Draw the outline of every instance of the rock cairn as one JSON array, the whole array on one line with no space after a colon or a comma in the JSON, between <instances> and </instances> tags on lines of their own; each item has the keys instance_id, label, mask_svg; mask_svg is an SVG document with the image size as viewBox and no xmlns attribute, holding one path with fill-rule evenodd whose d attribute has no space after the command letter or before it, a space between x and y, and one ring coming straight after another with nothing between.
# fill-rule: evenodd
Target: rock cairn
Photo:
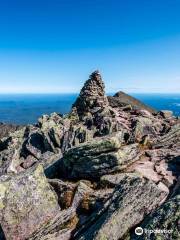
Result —
<instances>
[{"instance_id":1,"label":"rock cairn","mask_svg":"<svg viewBox=\"0 0 180 240\"><path fill-rule=\"evenodd\" d=\"M94 71L90 76L88 80L85 83L83 87L80 92L79 96L73 106L74 107L76 108L79 116L81 117L87 114L87 113L91 113L92 114L97 111L105 108L109 105L107 97L105 95L105 86L100 74L99 71Z\"/></svg>"}]
</instances>

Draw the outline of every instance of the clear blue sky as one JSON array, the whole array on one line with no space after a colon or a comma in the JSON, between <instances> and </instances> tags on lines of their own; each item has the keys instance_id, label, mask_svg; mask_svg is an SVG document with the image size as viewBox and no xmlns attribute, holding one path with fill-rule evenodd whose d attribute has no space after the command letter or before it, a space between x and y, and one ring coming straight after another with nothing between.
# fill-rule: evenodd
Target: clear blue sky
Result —
<instances>
[{"instance_id":1,"label":"clear blue sky","mask_svg":"<svg viewBox=\"0 0 180 240\"><path fill-rule=\"evenodd\" d=\"M34 92L78 92L84 82L92 70L99 69L102 73L105 83L107 92L114 92L119 90L123 90L127 92L180 92L180 0L5 0L0 2L0 93L8 92L21 93Z\"/></svg>"}]
</instances>

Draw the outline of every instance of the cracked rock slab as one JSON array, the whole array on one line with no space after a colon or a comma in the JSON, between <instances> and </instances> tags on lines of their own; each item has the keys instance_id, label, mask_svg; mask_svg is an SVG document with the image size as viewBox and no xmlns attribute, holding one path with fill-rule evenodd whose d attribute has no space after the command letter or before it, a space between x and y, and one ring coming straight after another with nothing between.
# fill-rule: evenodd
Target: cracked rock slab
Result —
<instances>
[{"instance_id":1,"label":"cracked rock slab","mask_svg":"<svg viewBox=\"0 0 180 240\"><path fill-rule=\"evenodd\" d=\"M97 178L103 175L112 173L124 169L128 165L138 159L140 155L140 150L138 144L133 144L121 147L121 144L117 136L113 137L109 137L104 139L104 138L85 144L75 148L70 149L64 156L62 160L64 164L66 173L70 178Z\"/></svg>"},{"instance_id":2,"label":"cracked rock slab","mask_svg":"<svg viewBox=\"0 0 180 240\"><path fill-rule=\"evenodd\" d=\"M6 240L25 240L35 231L50 220L60 209L57 201L57 197L55 193L51 188L44 174L42 165L39 165L34 168L29 170L25 173L14 176L3 175L0 179L0 222L6 238Z\"/></svg>"},{"instance_id":3,"label":"cracked rock slab","mask_svg":"<svg viewBox=\"0 0 180 240\"><path fill-rule=\"evenodd\" d=\"M163 202L167 195L168 194L151 181L143 178L135 174L125 174L117 187L116 187L112 196L104 205L104 207L94 214L88 218L86 225L85 223L75 235L75 239L82 240L88 239L89 240L97 240L101 239L106 240L117 240L123 237L128 233L131 228L143 220L144 216L148 214Z\"/></svg>"}]
</instances>

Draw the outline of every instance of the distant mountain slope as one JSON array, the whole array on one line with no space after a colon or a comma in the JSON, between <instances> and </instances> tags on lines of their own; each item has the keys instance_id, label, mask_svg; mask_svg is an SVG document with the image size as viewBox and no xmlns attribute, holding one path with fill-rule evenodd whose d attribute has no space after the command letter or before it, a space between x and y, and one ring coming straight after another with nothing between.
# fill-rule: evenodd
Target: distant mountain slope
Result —
<instances>
[{"instance_id":1,"label":"distant mountain slope","mask_svg":"<svg viewBox=\"0 0 180 240\"><path fill-rule=\"evenodd\" d=\"M108 96L108 99L110 106L115 107L123 107L127 105L132 105L130 106L134 109L143 109L147 110L152 113L155 113L156 111L156 110L147 105L146 105L137 99L121 91L117 92L114 96Z\"/></svg>"}]
</instances>

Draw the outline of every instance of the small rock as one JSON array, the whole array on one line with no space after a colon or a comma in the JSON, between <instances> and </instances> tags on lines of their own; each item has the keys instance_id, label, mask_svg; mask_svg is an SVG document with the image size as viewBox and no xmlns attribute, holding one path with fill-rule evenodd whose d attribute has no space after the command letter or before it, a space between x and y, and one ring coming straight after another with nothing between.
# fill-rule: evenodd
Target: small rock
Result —
<instances>
[{"instance_id":1,"label":"small rock","mask_svg":"<svg viewBox=\"0 0 180 240\"><path fill-rule=\"evenodd\" d=\"M171 118L173 116L173 112L168 110L161 110L159 113L162 117L166 119L167 118Z\"/></svg>"}]
</instances>

